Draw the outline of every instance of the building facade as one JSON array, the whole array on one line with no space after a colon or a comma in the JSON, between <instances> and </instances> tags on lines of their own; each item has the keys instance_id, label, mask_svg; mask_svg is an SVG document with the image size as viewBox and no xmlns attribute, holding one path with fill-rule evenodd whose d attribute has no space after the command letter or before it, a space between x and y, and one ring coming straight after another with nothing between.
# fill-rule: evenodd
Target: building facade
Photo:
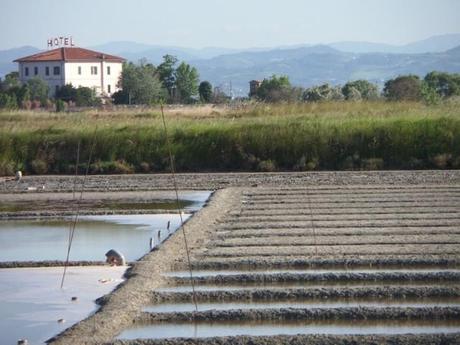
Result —
<instances>
[{"instance_id":1,"label":"building facade","mask_svg":"<svg viewBox=\"0 0 460 345\"><path fill-rule=\"evenodd\" d=\"M75 87L88 87L94 89L98 97L109 97L115 92L119 90L117 86L122 70L123 58L77 47L62 47L18 59L13 62L18 62L19 76L22 83L27 82L30 78L39 77L49 84L49 97L54 97L58 89L64 85L71 84Z\"/></svg>"}]
</instances>

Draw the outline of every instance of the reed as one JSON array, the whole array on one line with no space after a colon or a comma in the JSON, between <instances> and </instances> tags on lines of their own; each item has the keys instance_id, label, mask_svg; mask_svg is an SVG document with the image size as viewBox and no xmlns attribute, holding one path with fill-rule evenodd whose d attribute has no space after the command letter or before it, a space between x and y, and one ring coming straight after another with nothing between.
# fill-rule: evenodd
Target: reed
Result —
<instances>
[{"instance_id":1,"label":"reed","mask_svg":"<svg viewBox=\"0 0 460 345\"><path fill-rule=\"evenodd\" d=\"M216 107L171 107L166 109L169 132L178 171L232 171L347 170L460 168L460 108L458 103L451 102L429 107L419 103L362 102L327 102L271 105L263 104L250 104ZM93 110L79 113L13 112L0 112L0 175L10 175L17 169L36 174L72 173L75 168L76 147L81 140L81 162L86 162L92 142L96 143L90 173L164 172L168 167L165 140L158 108L103 111Z\"/></svg>"}]
</instances>

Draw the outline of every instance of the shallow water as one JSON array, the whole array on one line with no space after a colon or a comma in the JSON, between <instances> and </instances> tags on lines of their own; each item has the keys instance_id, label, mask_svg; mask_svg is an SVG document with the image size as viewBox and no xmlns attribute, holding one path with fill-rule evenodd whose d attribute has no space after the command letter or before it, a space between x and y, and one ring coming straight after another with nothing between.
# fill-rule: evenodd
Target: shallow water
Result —
<instances>
[{"instance_id":1,"label":"shallow water","mask_svg":"<svg viewBox=\"0 0 460 345\"><path fill-rule=\"evenodd\" d=\"M353 287L380 288L384 286L393 286L414 287L427 286L456 287L460 285L456 282L448 282L444 281L440 282L436 281L408 281L386 282L362 281L355 282L351 281L338 281L310 282L269 282L265 283L261 282L255 283L245 283L228 285L208 284L195 284L195 291L231 291L244 290L267 289L288 289L311 288L349 287ZM185 284L184 285L172 286L165 286L154 290L157 292L192 292L193 290L191 285Z\"/></svg>"},{"instance_id":2,"label":"shallow water","mask_svg":"<svg viewBox=\"0 0 460 345\"><path fill-rule=\"evenodd\" d=\"M436 306L441 307L460 307L460 299L438 299L424 299L400 300L387 298L373 301L353 300L353 299L305 301L265 302L249 302L245 303L241 302L215 303L198 303L198 311L215 310L248 309L262 309L299 308L303 309L308 308L336 308L359 307L432 307ZM190 312L195 311L195 305L192 303L162 303L148 307L143 310L149 312L161 313L170 312Z\"/></svg>"},{"instance_id":3,"label":"shallow water","mask_svg":"<svg viewBox=\"0 0 460 345\"><path fill-rule=\"evenodd\" d=\"M46 340L87 316L98 308L93 301L99 297L110 292L121 282L126 267L105 267L69 267L67 271L64 288L60 290L60 285L63 271L63 267L45 268L34 268L0 269L0 328L0 344L16 344L18 339L28 339L29 344L43 344ZM79 297L77 301L71 302L73 296ZM64 319L65 323L59 323L58 319Z\"/></svg>"},{"instance_id":4,"label":"shallow water","mask_svg":"<svg viewBox=\"0 0 460 345\"><path fill-rule=\"evenodd\" d=\"M152 215L114 215L92 216L80 216L76 228L72 246L70 260L105 261L105 253L110 249L114 248L123 254L129 262L140 258L150 250L151 238L153 245L157 245L166 239L180 224L180 216L176 214L154 214ZM0 221L0 261L30 261L65 260L66 256L70 227L73 217L59 220L8 220ZM182 203L187 203L186 212L199 210L209 197L210 192L206 191L181 193ZM172 201L164 200L162 202L157 200L154 207L163 204L169 207ZM191 215L187 213L183 217L185 222ZM170 223L169 232L167 228L168 220ZM160 229L160 237L157 236Z\"/></svg>"},{"instance_id":5,"label":"shallow water","mask_svg":"<svg viewBox=\"0 0 460 345\"><path fill-rule=\"evenodd\" d=\"M162 214L160 215L115 215L93 216L81 216L76 227L70 256L70 260L77 261L83 260L94 261L105 261L105 253L113 248L124 254L126 260L131 261L138 259L150 250L150 241L152 237L155 244L163 241L168 237L167 222L171 221L170 234L180 225L180 217L176 214ZM0 221L0 261L25 261L66 260L70 219L66 220L29 221L18 220ZM184 214L184 221L191 216L188 214ZM160 242L158 240L158 230L161 230Z\"/></svg>"},{"instance_id":6,"label":"shallow water","mask_svg":"<svg viewBox=\"0 0 460 345\"><path fill-rule=\"evenodd\" d=\"M116 339L146 339L148 338L157 339L181 337L204 337L245 335L258 336L309 334L329 334L336 335L359 334L363 335L368 334L400 334L413 333L417 334L440 333L454 333L460 331L460 322L433 321L427 322L408 322L404 321L390 322L372 322L366 321L318 323L275 323L271 322L261 323L175 323L161 323L145 326L140 326L124 331Z\"/></svg>"}]
</instances>

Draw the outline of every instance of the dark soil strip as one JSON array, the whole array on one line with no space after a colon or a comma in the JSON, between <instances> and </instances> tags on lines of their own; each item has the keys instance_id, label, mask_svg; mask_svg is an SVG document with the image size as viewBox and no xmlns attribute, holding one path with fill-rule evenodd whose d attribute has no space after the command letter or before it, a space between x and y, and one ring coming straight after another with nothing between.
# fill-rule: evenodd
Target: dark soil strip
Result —
<instances>
[{"instance_id":1,"label":"dark soil strip","mask_svg":"<svg viewBox=\"0 0 460 345\"><path fill-rule=\"evenodd\" d=\"M326 288L273 290L269 289L245 290L237 291L196 291L196 296L197 300L202 302L215 301L221 302L238 301L269 301L273 300L280 301L306 300L357 299L369 299L376 300L386 298L398 299L415 298L427 299L428 298L460 298L460 287L456 288L438 287L395 287L365 288ZM168 293L152 292L152 303L177 302L190 302L192 299L192 293L188 292L174 292Z\"/></svg>"},{"instance_id":2,"label":"dark soil strip","mask_svg":"<svg viewBox=\"0 0 460 345\"><path fill-rule=\"evenodd\" d=\"M415 273L407 272L358 273L348 272L338 273L318 273L314 274L304 273L299 273L251 274L222 275L210 276L200 276L194 277L195 283L204 284L232 284L251 283L286 282L317 282L374 281L388 282L407 281L440 281L438 282L449 281L460 282L460 272L419 272ZM177 284L189 284L191 278L187 277L175 277L168 279Z\"/></svg>"},{"instance_id":3,"label":"dark soil strip","mask_svg":"<svg viewBox=\"0 0 460 345\"><path fill-rule=\"evenodd\" d=\"M383 210L398 208L403 209L419 209L440 208L444 207L453 208L457 208L455 203L444 201L435 202L428 200L421 200L413 203L399 203L398 201L382 203L378 202L354 202L352 206L351 206L346 203L336 203L338 202L324 203L311 205L313 210L326 210L335 209L337 210L362 208L363 209L373 209L377 208ZM291 205L276 204L272 205L268 204L261 206L256 205L258 204L245 202L243 208L243 212L254 212L270 210L280 211L292 209Z\"/></svg>"},{"instance_id":4,"label":"dark soil strip","mask_svg":"<svg viewBox=\"0 0 460 345\"><path fill-rule=\"evenodd\" d=\"M386 245L401 245L401 239L394 238L393 241L379 242L377 241L373 242L369 241L341 242L327 242L323 243L319 242L319 241L315 243L313 239L310 243L304 242L291 242L291 243L272 241L268 243L258 242L233 243L217 242L212 242L207 245L207 248L224 248L257 247L262 247L297 246L368 246L377 245L375 246ZM435 245L451 244L456 244L460 245L460 241L435 241L432 239L427 239L414 242L404 242L405 246L406 245L430 244Z\"/></svg>"},{"instance_id":5,"label":"dark soil strip","mask_svg":"<svg viewBox=\"0 0 460 345\"><path fill-rule=\"evenodd\" d=\"M460 344L460 332L452 334L413 334L391 335L301 335L289 336L285 335L271 336L241 336L223 337L201 338L186 338L154 339L118 340L106 345L307 345L377 345L432 345L436 344L449 345L456 345Z\"/></svg>"},{"instance_id":6,"label":"dark soil strip","mask_svg":"<svg viewBox=\"0 0 460 345\"><path fill-rule=\"evenodd\" d=\"M0 262L0 268L24 268L45 267L60 267L65 265L65 261L11 261L7 262ZM100 266L107 265L104 261L70 261L67 266Z\"/></svg>"},{"instance_id":7,"label":"dark soil strip","mask_svg":"<svg viewBox=\"0 0 460 345\"><path fill-rule=\"evenodd\" d=\"M455 213L443 214L409 214L405 217L401 216L396 216L392 213L384 215L383 214L373 215L361 214L350 216L346 215L342 215L339 217L335 215L329 215L321 216L317 214L309 215L311 214L297 215L265 215L260 217L246 216L234 216L227 219L228 222L250 223L255 222L259 223L264 222L264 223L277 222L294 222L313 221L317 222L330 221L337 221L338 217L342 221L399 221L422 220L430 221L445 220L460 220L460 213L456 212Z\"/></svg>"},{"instance_id":8,"label":"dark soil strip","mask_svg":"<svg viewBox=\"0 0 460 345\"><path fill-rule=\"evenodd\" d=\"M208 321L217 322L232 321L236 320L240 321L266 321L271 320L284 321L352 320L460 320L460 307L435 307L413 308L397 308L387 307L383 308L365 307L358 307L354 308L308 308L302 309L294 308L272 309L253 309L215 310L191 312L153 313L143 312L134 323L143 324L147 324L157 322L185 322L196 321L201 322Z\"/></svg>"},{"instance_id":9,"label":"dark soil strip","mask_svg":"<svg viewBox=\"0 0 460 345\"><path fill-rule=\"evenodd\" d=\"M432 248L424 248L417 251L412 250L403 252L400 250L391 251L381 250L377 250L377 248L382 248L377 246L373 252L345 252L342 250L332 250L332 248L325 247L319 247L318 254L314 253L314 246L310 246L303 252L298 251L294 252L267 251L255 252L247 252L241 247L238 252L220 252L216 251L204 253L200 255L197 255L197 258L214 258L212 259L220 258L223 260L230 258L262 257L268 258L275 256L288 257L305 255L313 257L318 256L330 256L335 255L344 257L347 256L351 257L362 256L374 257L379 256L406 255L408 256L427 255L440 255L445 257L447 255L458 256L460 253L460 248L456 247L452 249L441 251L441 249L437 250ZM364 245L363 249L367 249ZM296 250L298 247L294 247ZM324 248L327 250L321 250ZM341 248L346 249L347 247Z\"/></svg>"},{"instance_id":10,"label":"dark soil strip","mask_svg":"<svg viewBox=\"0 0 460 345\"><path fill-rule=\"evenodd\" d=\"M451 227L460 225L460 222L431 223L425 223L425 219L419 222L391 222L385 223L385 222L378 224L367 221L361 221L361 223L349 224L343 224L347 221L343 221L342 224L322 224L317 221L314 223L315 229L326 228L348 228L352 227L357 229L362 228L391 228L398 227L402 228L409 227L423 227L432 228L449 226ZM305 224L310 223L308 220L302 223L277 223L279 224L272 223L268 225L257 223L250 223L235 225L237 224L231 225L221 226L217 228L217 232L222 231L242 230L251 229L261 230L269 228L270 229L281 229L285 230L294 229L310 229L312 224ZM329 221L321 221L325 223Z\"/></svg>"},{"instance_id":11,"label":"dark soil strip","mask_svg":"<svg viewBox=\"0 0 460 345\"><path fill-rule=\"evenodd\" d=\"M397 236L420 235L460 235L460 229L457 227L453 227L449 229L417 230L399 230L381 231L377 230L373 231L358 231L354 230L344 231L335 231L331 229L323 231L318 230L314 231L317 238L322 237L349 236L361 236L365 237L374 236L383 236L390 235ZM250 238L273 237L291 237L295 238L299 237L312 236L312 230L299 230L276 231L271 233L270 230L254 230L250 231L238 230L232 230L231 232L221 233L215 237L215 239L222 240L236 238Z\"/></svg>"},{"instance_id":12,"label":"dark soil strip","mask_svg":"<svg viewBox=\"0 0 460 345\"><path fill-rule=\"evenodd\" d=\"M34 219L34 220L42 218L51 219L74 216L75 212L71 211L20 211L18 212L0 212L0 220L6 220L10 219L21 220ZM178 213L174 210L98 210L82 209L80 212L81 215L121 215L144 214L163 214ZM193 212L186 211L189 213L195 213Z\"/></svg>"},{"instance_id":13,"label":"dark soil strip","mask_svg":"<svg viewBox=\"0 0 460 345\"><path fill-rule=\"evenodd\" d=\"M423 215L430 214L437 215L441 214L445 215L454 214L459 214L460 207L453 207L434 209L421 209L417 210L412 208L405 210L403 208L387 210L383 210L377 207L358 209L343 208L340 212L334 208L330 208L318 210L312 208L312 212L311 212L307 209L302 210L289 208L274 210L276 209L268 209L261 211L245 210L238 214L232 215L236 219L245 219L251 217L285 216L311 216L311 213L315 216L343 216L352 215L356 216L363 215L408 215L419 214Z\"/></svg>"},{"instance_id":14,"label":"dark soil strip","mask_svg":"<svg viewBox=\"0 0 460 345\"><path fill-rule=\"evenodd\" d=\"M266 196L273 196L275 197L280 196L303 195L308 193L310 195L340 195L349 194L353 195L362 194L367 194L376 195L387 194L391 195L398 194L430 194L435 193L439 195L441 193L454 193L460 191L458 187L453 186L448 188L442 187L437 188L430 187L418 188L420 187L412 188L396 188L398 187L390 188L387 187L383 188L378 188L354 187L353 189L349 188L323 188L319 189L315 188L308 188L290 189L284 190L272 188L264 190L243 193L243 196L248 198Z\"/></svg>"},{"instance_id":15,"label":"dark soil strip","mask_svg":"<svg viewBox=\"0 0 460 345\"><path fill-rule=\"evenodd\" d=\"M329 204L345 204L349 207L353 207L353 204L358 203L358 204L365 203L375 203L382 204L393 203L397 202L402 204L405 203L413 204L417 204L420 200L419 198L407 198L403 199L397 198L386 198L382 199L372 198L353 198L337 199L329 198L315 199L299 198L301 199L280 200L276 200L269 199L265 200L249 201L243 202L244 205L250 205L251 207L254 205L260 206L261 205L294 205L294 207L301 205L307 205L309 201L314 203L314 205ZM435 203L440 202L444 203L448 202L452 205L455 205L460 199L459 197L443 197L441 198L430 198L430 203Z\"/></svg>"},{"instance_id":16,"label":"dark soil strip","mask_svg":"<svg viewBox=\"0 0 460 345\"><path fill-rule=\"evenodd\" d=\"M437 259L416 259L412 258L404 259L390 259L387 258L383 259L316 259L306 260L302 259L282 260L261 260L245 259L230 261L211 260L207 261L200 260L192 263L194 269L210 269L214 270L219 269L231 269L242 268L253 269L286 268L332 268L343 267L379 268L414 268L418 267L433 268L456 268L460 266L460 259L447 259L443 258Z\"/></svg>"}]
</instances>

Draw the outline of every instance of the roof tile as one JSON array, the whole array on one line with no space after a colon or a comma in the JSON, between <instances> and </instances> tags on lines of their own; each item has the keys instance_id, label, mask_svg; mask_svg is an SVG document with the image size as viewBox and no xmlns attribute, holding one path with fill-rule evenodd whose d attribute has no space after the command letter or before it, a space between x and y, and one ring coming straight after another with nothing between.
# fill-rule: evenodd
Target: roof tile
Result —
<instances>
[{"instance_id":1,"label":"roof tile","mask_svg":"<svg viewBox=\"0 0 460 345\"><path fill-rule=\"evenodd\" d=\"M71 47L62 47L28 56L14 60L14 62L28 62L51 61L101 61L101 60L113 62L122 62L126 60L122 58L117 56L116 56L90 50L82 48Z\"/></svg>"}]
</instances>

